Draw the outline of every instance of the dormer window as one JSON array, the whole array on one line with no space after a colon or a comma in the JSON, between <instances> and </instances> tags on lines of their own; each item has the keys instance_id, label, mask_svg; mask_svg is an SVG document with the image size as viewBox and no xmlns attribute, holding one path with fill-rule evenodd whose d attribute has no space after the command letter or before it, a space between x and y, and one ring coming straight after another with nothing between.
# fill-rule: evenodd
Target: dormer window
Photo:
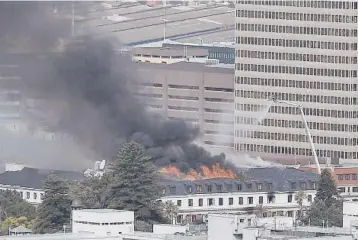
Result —
<instances>
[{"instance_id":1,"label":"dormer window","mask_svg":"<svg viewBox=\"0 0 358 240\"><path fill-rule=\"evenodd\" d=\"M226 187L227 192L231 192L232 190L232 184L227 184Z\"/></svg>"},{"instance_id":2,"label":"dormer window","mask_svg":"<svg viewBox=\"0 0 358 240\"><path fill-rule=\"evenodd\" d=\"M242 185L240 184L238 184L237 189L238 191L242 191Z\"/></svg>"},{"instance_id":3,"label":"dormer window","mask_svg":"<svg viewBox=\"0 0 358 240\"><path fill-rule=\"evenodd\" d=\"M208 192L212 192L212 185L207 185L207 190Z\"/></svg>"},{"instance_id":4,"label":"dormer window","mask_svg":"<svg viewBox=\"0 0 358 240\"><path fill-rule=\"evenodd\" d=\"M296 182L292 182L291 184L291 188L294 189L298 188L297 187L297 183Z\"/></svg>"},{"instance_id":5,"label":"dormer window","mask_svg":"<svg viewBox=\"0 0 358 240\"><path fill-rule=\"evenodd\" d=\"M202 185L198 185L196 186L196 190L198 193L202 193L203 191L203 186Z\"/></svg>"},{"instance_id":6,"label":"dormer window","mask_svg":"<svg viewBox=\"0 0 358 240\"><path fill-rule=\"evenodd\" d=\"M246 185L248 190L251 190L252 188L252 183L247 183L247 185Z\"/></svg>"},{"instance_id":7,"label":"dormer window","mask_svg":"<svg viewBox=\"0 0 358 240\"><path fill-rule=\"evenodd\" d=\"M311 182L310 185L311 190L312 189L316 189L316 182Z\"/></svg>"},{"instance_id":8,"label":"dormer window","mask_svg":"<svg viewBox=\"0 0 358 240\"><path fill-rule=\"evenodd\" d=\"M267 183L267 186L268 190L272 190L273 186L273 184L271 183Z\"/></svg>"},{"instance_id":9,"label":"dormer window","mask_svg":"<svg viewBox=\"0 0 358 240\"><path fill-rule=\"evenodd\" d=\"M192 193L192 186L187 186L187 191L188 193Z\"/></svg>"},{"instance_id":10,"label":"dormer window","mask_svg":"<svg viewBox=\"0 0 358 240\"><path fill-rule=\"evenodd\" d=\"M222 185L217 185L217 191L222 191Z\"/></svg>"},{"instance_id":11,"label":"dormer window","mask_svg":"<svg viewBox=\"0 0 358 240\"><path fill-rule=\"evenodd\" d=\"M301 182L300 185L301 190L302 189L306 189L306 182Z\"/></svg>"},{"instance_id":12,"label":"dormer window","mask_svg":"<svg viewBox=\"0 0 358 240\"><path fill-rule=\"evenodd\" d=\"M262 183L258 183L257 186L257 190L262 190Z\"/></svg>"},{"instance_id":13,"label":"dormer window","mask_svg":"<svg viewBox=\"0 0 358 240\"><path fill-rule=\"evenodd\" d=\"M171 194L175 194L176 192L176 187L174 186L170 186L169 191Z\"/></svg>"}]
</instances>

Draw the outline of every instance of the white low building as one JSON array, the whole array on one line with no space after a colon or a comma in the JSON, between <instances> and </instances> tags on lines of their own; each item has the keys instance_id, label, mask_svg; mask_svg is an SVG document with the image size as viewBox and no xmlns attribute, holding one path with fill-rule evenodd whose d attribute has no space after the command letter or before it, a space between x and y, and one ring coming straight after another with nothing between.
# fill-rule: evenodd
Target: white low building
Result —
<instances>
[{"instance_id":1,"label":"white low building","mask_svg":"<svg viewBox=\"0 0 358 240\"><path fill-rule=\"evenodd\" d=\"M81 210L73 210L72 215L72 233L94 233L100 236L115 236L123 234L129 234L134 233L134 211L124 211L109 209L83 209Z\"/></svg>"},{"instance_id":2,"label":"white low building","mask_svg":"<svg viewBox=\"0 0 358 240\"><path fill-rule=\"evenodd\" d=\"M313 173L305 172L292 168L282 168L272 167L270 168L254 168L247 170L237 179L208 179L189 181L169 181L164 184L163 195L161 199L163 202L170 201L177 205L179 209L177 217L177 223L187 222L206 221L208 213L232 213L242 215L243 222L247 216L260 214L264 217L285 216L290 217L295 220L297 212L302 207L304 209L308 208L315 198L317 183L319 180L319 175ZM303 205L299 206L297 198L299 192L304 192Z\"/></svg>"},{"instance_id":3,"label":"white low building","mask_svg":"<svg viewBox=\"0 0 358 240\"><path fill-rule=\"evenodd\" d=\"M358 202L344 202L343 205L343 227L348 228L357 228L358 226Z\"/></svg>"}]
</instances>

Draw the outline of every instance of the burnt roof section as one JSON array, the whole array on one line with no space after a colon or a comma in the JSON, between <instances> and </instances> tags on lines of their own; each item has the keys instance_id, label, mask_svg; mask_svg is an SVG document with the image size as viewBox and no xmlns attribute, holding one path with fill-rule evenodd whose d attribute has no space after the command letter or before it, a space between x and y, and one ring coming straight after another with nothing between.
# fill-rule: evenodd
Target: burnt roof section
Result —
<instances>
[{"instance_id":1,"label":"burnt roof section","mask_svg":"<svg viewBox=\"0 0 358 240\"><path fill-rule=\"evenodd\" d=\"M208 56L210 52L206 49L196 47L192 47L176 46L174 47L141 47L133 48L132 51L133 54L137 54L154 56L171 57L181 57L183 58L189 56L187 57L194 56Z\"/></svg>"},{"instance_id":2,"label":"burnt roof section","mask_svg":"<svg viewBox=\"0 0 358 240\"><path fill-rule=\"evenodd\" d=\"M226 192L292 192L302 190L313 190L315 189L320 178L318 174L306 172L293 168L288 168L271 167L267 168L252 168L241 171L240 179L223 179L219 178L211 179L175 181L162 181L165 189L165 195L168 196L181 195L204 194Z\"/></svg>"},{"instance_id":3,"label":"burnt roof section","mask_svg":"<svg viewBox=\"0 0 358 240\"><path fill-rule=\"evenodd\" d=\"M30 188L39 189L43 189L45 178L50 175L53 174L70 181L75 181L84 179L83 173L70 171L50 170L45 170L26 167L19 171L8 171L0 174L0 184L13 186Z\"/></svg>"}]
</instances>

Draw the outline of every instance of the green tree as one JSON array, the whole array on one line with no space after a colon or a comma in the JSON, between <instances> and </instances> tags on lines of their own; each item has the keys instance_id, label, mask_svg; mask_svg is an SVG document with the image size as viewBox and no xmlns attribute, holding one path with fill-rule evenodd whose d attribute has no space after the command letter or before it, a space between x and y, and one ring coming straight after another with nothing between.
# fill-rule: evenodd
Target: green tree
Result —
<instances>
[{"instance_id":1,"label":"green tree","mask_svg":"<svg viewBox=\"0 0 358 240\"><path fill-rule=\"evenodd\" d=\"M64 224L68 224L70 222L71 210L71 200L69 194L69 187L68 182L54 175L52 175L45 179L45 192L43 200L38 209L38 213L37 217L35 221L34 228L35 232L40 233L54 233L62 230Z\"/></svg>"},{"instance_id":2,"label":"green tree","mask_svg":"<svg viewBox=\"0 0 358 240\"><path fill-rule=\"evenodd\" d=\"M108 179L111 183L109 189L109 208L134 211L136 216L136 220L140 220L148 222L162 220L162 210L156 201L160 196L160 187L156 184L157 176L156 171L152 159L144 154L144 149L138 144L134 142L128 142L130 143L125 143L118 153L114 161L110 165L109 170L105 173L104 177Z\"/></svg>"},{"instance_id":3,"label":"green tree","mask_svg":"<svg viewBox=\"0 0 358 240\"><path fill-rule=\"evenodd\" d=\"M307 197L306 193L302 191L299 191L295 196L295 198L299 206L299 212L298 210L297 220L302 221L304 220L304 215L303 202Z\"/></svg>"},{"instance_id":4,"label":"green tree","mask_svg":"<svg viewBox=\"0 0 358 240\"><path fill-rule=\"evenodd\" d=\"M178 212L178 207L171 201L165 201L167 202L163 203L163 215L171 224L175 224L175 220Z\"/></svg>"},{"instance_id":5,"label":"green tree","mask_svg":"<svg viewBox=\"0 0 358 240\"><path fill-rule=\"evenodd\" d=\"M336 185L334 180L329 169L324 169L321 174L321 178L318 184L318 188L317 190L316 197L309 210L309 212L305 220L306 223L317 226L333 226L342 227L343 223L343 203L338 193Z\"/></svg>"},{"instance_id":6,"label":"green tree","mask_svg":"<svg viewBox=\"0 0 358 240\"><path fill-rule=\"evenodd\" d=\"M5 220L1 222L1 230L4 234L8 233L9 229L10 228L14 228L19 226L23 226L28 228L31 229L34 220L30 220L26 217L24 216L20 216L22 217L9 217L5 219Z\"/></svg>"},{"instance_id":7,"label":"green tree","mask_svg":"<svg viewBox=\"0 0 358 240\"><path fill-rule=\"evenodd\" d=\"M13 217L17 218L23 216L30 220L34 219L36 216L36 209L34 206L22 199L21 195L17 192L16 191L4 190L0 190L0 220L3 220L9 217Z\"/></svg>"}]
</instances>

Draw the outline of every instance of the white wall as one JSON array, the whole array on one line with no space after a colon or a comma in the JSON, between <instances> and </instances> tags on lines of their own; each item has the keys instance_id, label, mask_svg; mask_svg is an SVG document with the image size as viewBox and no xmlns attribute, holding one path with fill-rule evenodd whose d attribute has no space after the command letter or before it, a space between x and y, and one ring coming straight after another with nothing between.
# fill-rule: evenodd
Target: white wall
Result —
<instances>
[{"instance_id":1,"label":"white wall","mask_svg":"<svg viewBox=\"0 0 358 240\"><path fill-rule=\"evenodd\" d=\"M130 211L119 211L108 209L86 209L82 210L74 210L72 213L72 229L73 233L95 233L96 235L107 236L115 236L121 234L130 233L134 233L134 212Z\"/></svg>"},{"instance_id":2,"label":"white wall","mask_svg":"<svg viewBox=\"0 0 358 240\"><path fill-rule=\"evenodd\" d=\"M344 202L343 205L343 227L346 228L350 228L351 226L351 221L358 221L358 202Z\"/></svg>"},{"instance_id":3,"label":"white wall","mask_svg":"<svg viewBox=\"0 0 358 240\"><path fill-rule=\"evenodd\" d=\"M233 234L235 229L236 229L234 216L224 215L211 215L211 213L208 217L208 240L216 240L220 239L227 240L233 240L235 239Z\"/></svg>"},{"instance_id":4,"label":"white wall","mask_svg":"<svg viewBox=\"0 0 358 240\"><path fill-rule=\"evenodd\" d=\"M178 232L179 233L186 233L186 226L176 225L159 224L155 224L154 226L153 224L153 233L156 234L174 234Z\"/></svg>"}]
</instances>

